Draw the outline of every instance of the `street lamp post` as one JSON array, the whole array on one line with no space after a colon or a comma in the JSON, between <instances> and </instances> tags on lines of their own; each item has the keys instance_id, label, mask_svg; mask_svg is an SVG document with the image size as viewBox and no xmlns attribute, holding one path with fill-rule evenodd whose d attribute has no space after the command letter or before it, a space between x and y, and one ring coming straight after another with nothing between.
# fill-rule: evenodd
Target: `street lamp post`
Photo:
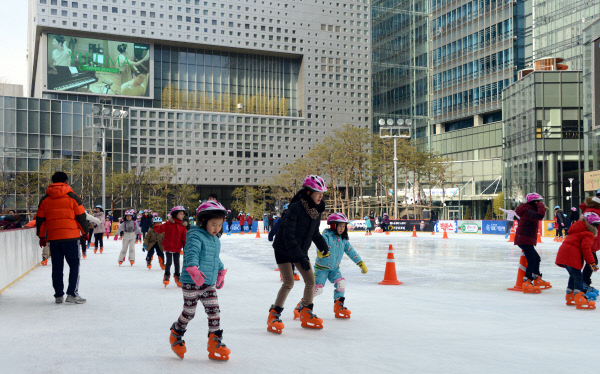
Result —
<instances>
[{"instance_id":1,"label":"street lamp post","mask_svg":"<svg viewBox=\"0 0 600 374\"><path fill-rule=\"evenodd\" d=\"M103 209L106 209L106 155L107 157L106 148L106 129L119 130L122 124L122 120L128 116L128 112L123 110L115 109L107 106L103 108L100 106L96 105L92 107L92 114L89 116L90 120L87 125L88 127L101 129L102 141L102 148L101 152L102 164L102 205Z\"/></svg>"},{"instance_id":2,"label":"street lamp post","mask_svg":"<svg viewBox=\"0 0 600 374\"><path fill-rule=\"evenodd\" d=\"M391 119L380 119L378 122L380 126L379 131L380 138L394 138L394 157L393 161L394 169L394 219L398 219L397 183L397 138L410 138L412 134L411 125L413 120L409 119L405 120L399 119L395 121Z\"/></svg>"}]
</instances>

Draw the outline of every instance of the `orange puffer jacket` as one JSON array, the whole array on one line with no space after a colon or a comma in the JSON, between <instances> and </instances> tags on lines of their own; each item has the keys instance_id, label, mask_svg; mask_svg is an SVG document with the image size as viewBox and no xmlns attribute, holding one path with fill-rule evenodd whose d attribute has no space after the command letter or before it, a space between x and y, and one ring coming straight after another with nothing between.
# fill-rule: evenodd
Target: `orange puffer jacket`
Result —
<instances>
[{"instance_id":1,"label":"orange puffer jacket","mask_svg":"<svg viewBox=\"0 0 600 374\"><path fill-rule=\"evenodd\" d=\"M560 247L558 251L555 264L562 267L567 266L578 269L583 269L583 260L590 264L595 262L591 249L594 238L597 234L597 229L588 223L586 219L583 217L571 226L568 232L568 235Z\"/></svg>"},{"instance_id":2,"label":"orange puffer jacket","mask_svg":"<svg viewBox=\"0 0 600 374\"><path fill-rule=\"evenodd\" d=\"M36 224L38 236L41 238L47 237L50 242L55 241L62 241L79 240L81 236L87 233L87 224L85 210L79 197L73 191L71 187L64 183L53 183L47 188L45 196L41 200L36 215Z\"/></svg>"},{"instance_id":3,"label":"orange puffer jacket","mask_svg":"<svg viewBox=\"0 0 600 374\"><path fill-rule=\"evenodd\" d=\"M186 227L183 222L177 219L171 218L169 220L161 225L157 225L153 226L154 231L158 234L164 233L164 238L162 242L163 246L163 251L175 253L179 253L184 246L186 242L186 237L187 231Z\"/></svg>"}]
</instances>

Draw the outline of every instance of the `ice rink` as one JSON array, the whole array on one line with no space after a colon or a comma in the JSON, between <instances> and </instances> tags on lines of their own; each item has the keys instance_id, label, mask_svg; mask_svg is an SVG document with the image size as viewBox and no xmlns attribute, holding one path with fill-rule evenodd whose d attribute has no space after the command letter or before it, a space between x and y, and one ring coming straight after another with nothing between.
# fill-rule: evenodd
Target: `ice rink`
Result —
<instances>
[{"instance_id":1,"label":"ice rink","mask_svg":"<svg viewBox=\"0 0 600 374\"><path fill-rule=\"evenodd\" d=\"M362 233L351 233L349 239L370 270L365 276L346 256L340 268L347 282L346 305L353 313L350 320L336 320L333 315L333 286L327 283L322 295L315 297L315 313L324 320L324 330L303 329L293 318L293 309L301 296L303 284L298 281L288 298L282 317L285 327L282 336L266 332L267 313L281 284L274 260L273 251L264 234L260 240L251 235L223 236L221 258L228 270L224 288L219 291L224 342L232 351L229 362L209 361L206 350L207 334L206 316L200 307L185 336L187 351L184 361L172 354L168 340L170 327L182 310L182 291L172 282L166 289L162 283L162 272L155 256L152 270L147 270L141 244L136 246L136 262L134 266L116 264L121 241L107 240L103 255L89 250L87 259L82 260L79 292L88 302L82 305L54 304L50 265L39 266L0 294L0 372L9 373L265 373L345 372L350 373L560 373L594 367L599 347L597 332L600 311L577 310L565 305L564 294L568 277L565 270L553 264L559 244L546 237L538 247L543 275L555 287L540 294L526 294L505 290L515 284L520 251L502 236L455 234L445 241L440 235L420 234L418 238L410 238L411 233L375 234L366 238ZM377 285L383 279L389 243L394 246L399 286ZM311 261L317 256L311 248Z\"/></svg>"}]
</instances>

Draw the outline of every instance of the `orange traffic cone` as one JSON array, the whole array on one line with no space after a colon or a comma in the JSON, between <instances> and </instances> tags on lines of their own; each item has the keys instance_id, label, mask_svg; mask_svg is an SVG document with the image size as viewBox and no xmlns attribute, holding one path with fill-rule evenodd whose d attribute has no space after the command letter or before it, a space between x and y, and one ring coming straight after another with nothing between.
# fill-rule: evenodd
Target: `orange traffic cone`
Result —
<instances>
[{"instance_id":1,"label":"orange traffic cone","mask_svg":"<svg viewBox=\"0 0 600 374\"><path fill-rule=\"evenodd\" d=\"M416 228L416 226L413 226L413 230L412 237L417 237Z\"/></svg>"},{"instance_id":2,"label":"orange traffic cone","mask_svg":"<svg viewBox=\"0 0 600 374\"><path fill-rule=\"evenodd\" d=\"M394 255L393 251L393 247L390 243L389 247L384 278L383 282L379 282L380 285L400 285L403 283L398 281L396 271Z\"/></svg>"},{"instance_id":3,"label":"orange traffic cone","mask_svg":"<svg viewBox=\"0 0 600 374\"><path fill-rule=\"evenodd\" d=\"M260 230L257 230L256 233L256 238L261 238L260 234Z\"/></svg>"},{"instance_id":4,"label":"orange traffic cone","mask_svg":"<svg viewBox=\"0 0 600 374\"><path fill-rule=\"evenodd\" d=\"M542 243L541 236L541 228L538 224L537 240L537 243Z\"/></svg>"},{"instance_id":5,"label":"orange traffic cone","mask_svg":"<svg viewBox=\"0 0 600 374\"><path fill-rule=\"evenodd\" d=\"M508 242L514 242L515 237L516 229L518 225L517 221L515 220L512 227L511 226L510 232L510 236Z\"/></svg>"},{"instance_id":6,"label":"orange traffic cone","mask_svg":"<svg viewBox=\"0 0 600 374\"><path fill-rule=\"evenodd\" d=\"M515 286L511 288L506 289L508 290L517 291L522 291L523 278L525 275L525 273L527 265L527 260L524 253L525 252L521 252L521 256L520 260L516 282Z\"/></svg>"},{"instance_id":7,"label":"orange traffic cone","mask_svg":"<svg viewBox=\"0 0 600 374\"><path fill-rule=\"evenodd\" d=\"M442 239L448 239L448 236L445 228L444 227L443 235Z\"/></svg>"}]
</instances>

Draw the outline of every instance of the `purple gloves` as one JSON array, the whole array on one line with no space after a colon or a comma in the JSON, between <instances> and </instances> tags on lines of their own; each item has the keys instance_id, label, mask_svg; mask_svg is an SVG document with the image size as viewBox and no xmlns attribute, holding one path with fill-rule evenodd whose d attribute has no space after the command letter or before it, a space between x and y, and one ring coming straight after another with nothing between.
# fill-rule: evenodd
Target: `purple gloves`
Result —
<instances>
[{"instance_id":1,"label":"purple gloves","mask_svg":"<svg viewBox=\"0 0 600 374\"><path fill-rule=\"evenodd\" d=\"M205 276L198 268L197 266L189 266L185 269L190 275L192 279L196 286L202 286L204 283L206 277Z\"/></svg>"},{"instance_id":2,"label":"purple gloves","mask_svg":"<svg viewBox=\"0 0 600 374\"><path fill-rule=\"evenodd\" d=\"M216 287L217 289L221 289L222 288L224 284L224 280L227 270L228 269L225 269L220 271L219 270L216 283Z\"/></svg>"}]
</instances>

